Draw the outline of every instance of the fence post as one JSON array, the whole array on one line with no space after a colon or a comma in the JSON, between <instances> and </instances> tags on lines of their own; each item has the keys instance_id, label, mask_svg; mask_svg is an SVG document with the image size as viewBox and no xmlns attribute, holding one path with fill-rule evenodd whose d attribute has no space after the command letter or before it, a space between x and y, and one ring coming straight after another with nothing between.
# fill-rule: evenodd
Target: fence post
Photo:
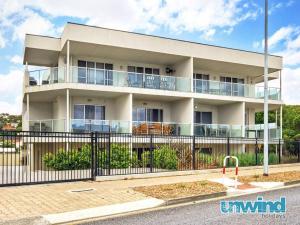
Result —
<instances>
[{"instance_id":1,"label":"fence post","mask_svg":"<svg viewBox=\"0 0 300 225\"><path fill-rule=\"evenodd\" d=\"M95 164L94 155L94 134L92 131L90 134L91 153L91 176L92 180L95 180L95 167L94 162Z\"/></svg>"},{"instance_id":2,"label":"fence post","mask_svg":"<svg viewBox=\"0 0 300 225\"><path fill-rule=\"evenodd\" d=\"M196 168L196 164L195 151L195 135L193 135L192 144L192 158L193 162L192 160L193 165L191 166L193 166L193 170L197 169Z\"/></svg>"},{"instance_id":3,"label":"fence post","mask_svg":"<svg viewBox=\"0 0 300 225\"><path fill-rule=\"evenodd\" d=\"M150 134L150 171L152 174L153 170L153 134Z\"/></svg>"},{"instance_id":4,"label":"fence post","mask_svg":"<svg viewBox=\"0 0 300 225\"><path fill-rule=\"evenodd\" d=\"M298 151L298 162L300 162L300 141L297 141Z\"/></svg>"},{"instance_id":5,"label":"fence post","mask_svg":"<svg viewBox=\"0 0 300 225\"><path fill-rule=\"evenodd\" d=\"M111 133L108 133L108 141L107 146L108 154L107 152L108 158L108 175L111 175Z\"/></svg>"},{"instance_id":6,"label":"fence post","mask_svg":"<svg viewBox=\"0 0 300 225\"><path fill-rule=\"evenodd\" d=\"M279 142L278 149L277 153L279 153L278 156L278 162L280 165L281 161L281 150L280 152L281 146L281 139L279 139Z\"/></svg>"},{"instance_id":7,"label":"fence post","mask_svg":"<svg viewBox=\"0 0 300 225\"><path fill-rule=\"evenodd\" d=\"M230 139L231 138L227 137L227 156L230 156ZM228 167L230 162L229 159L229 157L227 160Z\"/></svg>"},{"instance_id":8,"label":"fence post","mask_svg":"<svg viewBox=\"0 0 300 225\"><path fill-rule=\"evenodd\" d=\"M94 161L95 169L94 167L95 171L94 169L95 175L95 179L97 175L98 177L98 134L96 131L94 134Z\"/></svg>"},{"instance_id":9,"label":"fence post","mask_svg":"<svg viewBox=\"0 0 300 225\"><path fill-rule=\"evenodd\" d=\"M256 165L258 165L258 141L256 136L255 143L255 155Z\"/></svg>"}]
</instances>

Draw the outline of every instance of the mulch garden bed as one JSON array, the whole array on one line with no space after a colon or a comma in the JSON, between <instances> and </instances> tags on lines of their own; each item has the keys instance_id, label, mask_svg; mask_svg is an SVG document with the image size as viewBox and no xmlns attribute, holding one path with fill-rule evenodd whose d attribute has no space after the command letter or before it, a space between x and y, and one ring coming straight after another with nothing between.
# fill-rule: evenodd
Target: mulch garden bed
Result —
<instances>
[{"instance_id":1,"label":"mulch garden bed","mask_svg":"<svg viewBox=\"0 0 300 225\"><path fill-rule=\"evenodd\" d=\"M283 182L300 181L300 171L289 171L291 172L287 172L273 173L269 174L269 176L258 175L244 176L238 177L238 181L242 182L243 183L258 182Z\"/></svg>"},{"instance_id":2,"label":"mulch garden bed","mask_svg":"<svg viewBox=\"0 0 300 225\"><path fill-rule=\"evenodd\" d=\"M134 190L142 193L148 196L166 200L170 199L179 198L190 197L194 196L205 195L223 192L227 190L226 189L222 184L214 183L216 182L204 181L201 181L197 182L192 182L182 183L170 184L160 185L148 186L138 187L134 188Z\"/></svg>"}]
</instances>

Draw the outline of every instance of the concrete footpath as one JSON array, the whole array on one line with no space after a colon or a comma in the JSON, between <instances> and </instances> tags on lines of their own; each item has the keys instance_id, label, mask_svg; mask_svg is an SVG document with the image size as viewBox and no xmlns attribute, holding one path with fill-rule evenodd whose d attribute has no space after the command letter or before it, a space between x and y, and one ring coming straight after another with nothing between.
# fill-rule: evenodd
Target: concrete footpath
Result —
<instances>
[{"instance_id":1,"label":"concrete footpath","mask_svg":"<svg viewBox=\"0 0 300 225\"><path fill-rule=\"evenodd\" d=\"M182 172L173 172L174 175L166 177L164 173L154 175L157 176L162 175L162 177L154 177L135 179L119 180L95 182L76 182L53 184L7 187L0 188L0 224L50 224L59 223L96 217L105 216L149 208L160 206L164 203L162 200L156 199L137 192L133 191L133 187L197 181L222 178L221 169L211 169L207 170ZM300 164L286 164L284 165L278 165L270 166L270 173L290 171L300 171ZM239 176L262 174L262 167L246 167L240 169ZM228 176L233 175L235 170L228 168Z\"/></svg>"}]
</instances>

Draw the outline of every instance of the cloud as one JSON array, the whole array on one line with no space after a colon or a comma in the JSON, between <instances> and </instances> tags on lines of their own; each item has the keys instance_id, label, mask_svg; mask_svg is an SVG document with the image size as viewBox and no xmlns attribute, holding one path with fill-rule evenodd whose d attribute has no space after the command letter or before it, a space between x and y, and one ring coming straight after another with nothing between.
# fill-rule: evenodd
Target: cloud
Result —
<instances>
[{"instance_id":1,"label":"cloud","mask_svg":"<svg viewBox=\"0 0 300 225\"><path fill-rule=\"evenodd\" d=\"M286 27L282 27L270 36L269 35L268 44L269 49L273 49L277 47L279 44L283 44L285 45L289 43L290 43L294 36L300 33L300 27L294 26L284 26ZM257 49L260 48L264 48L264 39L262 40L253 42L253 47ZM300 40L297 41L300 42Z\"/></svg>"},{"instance_id":2,"label":"cloud","mask_svg":"<svg viewBox=\"0 0 300 225\"><path fill-rule=\"evenodd\" d=\"M21 103L21 96L19 96L17 97L11 101L7 102L5 101L1 101L0 99L0 112L3 113L8 113L12 115L20 115L22 110Z\"/></svg>"},{"instance_id":3,"label":"cloud","mask_svg":"<svg viewBox=\"0 0 300 225\"><path fill-rule=\"evenodd\" d=\"M273 54L283 56L283 60L284 68L282 71L282 97L283 101L287 104L300 104L300 94L299 90L300 78L300 34L299 27L287 26L279 29L271 36L272 40L271 44L277 47L278 51L273 51Z\"/></svg>"},{"instance_id":4,"label":"cloud","mask_svg":"<svg viewBox=\"0 0 300 225\"><path fill-rule=\"evenodd\" d=\"M6 74L0 74L0 94L1 98L0 103L0 112L6 112L16 114L20 114L21 112L21 105L20 96L22 96L22 91L23 73L24 75L23 70L13 69Z\"/></svg>"},{"instance_id":5,"label":"cloud","mask_svg":"<svg viewBox=\"0 0 300 225\"><path fill-rule=\"evenodd\" d=\"M292 34L299 31L299 29L298 27L286 26L288 27L283 27L278 30L270 37L269 38L268 43L270 48L272 48L276 46L276 45L282 41L287 41L291 38L291 34Z\"/></svg>"},{"instance_id":6,"label":"cloud","mask_svg":"<svg viewBox=\"0 0 300 225\"><path fill-rule=\"evenodd\" d=\"M294 69L290 68L284 68L282 72L282 93L284 101L287 104L299 104L300 102L300 94L299 90L300 76L300 67Z\"/></svg>"},{"instance_id":7,"label":"cloud","mask_svg":"<svg viewBox=\"0 0 300 225\"><path fill-rule=\"evenodd\" d=\"M18 55L15 55L10 58L10 62L14 64L22 64L23 63L23 59L22 56Z\"/></svg>"},{"instance_id":8,"label":"cloud","mask_svg":"<svg viewBox=\"0 0 300 225\"><path fill-rule=\"evenodd\" d=\"M6 41L2 33L0 31L0 48L4 48L6 44Z\"/></svg>"},{"instance_id":9,"label":"cloud","mask_svg":"<svg viewBox=\"0 0 300 225\"><path fill-rule=\"evenodd\" d=\"M244 0L191 0L188 2L180 0L122 0L124 1L114 0L107 1L101 0L91 0L81 1L67 0L54 2L53 0L45 0L41 1L35 0L2 0L0 4L0 15L7 26L9 26L14 30L13 35L13 39L23 40L25 33L31 33L53 35L57 34L59 28L54 25L53 19L63 17L77 18L88 24L127 30L141 30L148 33L160 28L164 28L171 32L181 33L182 32L199 32L205 37L211 38L217 31L217 29L232 31L233 27L245 20L254 19L261 13L261 8L257 5Z\"/></svg>"},{"instance_id":10,"label":"cloud","mask_svg":"<svg viewBox=\"0 0 300 225\"><path fill-rule=\"evenodd\" d=\"M14 26L13 39L13 40L17 40L23 41L26 33L37 34L57 35L56 30L56 29L53 23L52 23L47 19L46 18L41 16L37 13L31 10L24 10L21 18L17 18L16 20L21 20L21 22Z\"/></svg>"}]
</instances>

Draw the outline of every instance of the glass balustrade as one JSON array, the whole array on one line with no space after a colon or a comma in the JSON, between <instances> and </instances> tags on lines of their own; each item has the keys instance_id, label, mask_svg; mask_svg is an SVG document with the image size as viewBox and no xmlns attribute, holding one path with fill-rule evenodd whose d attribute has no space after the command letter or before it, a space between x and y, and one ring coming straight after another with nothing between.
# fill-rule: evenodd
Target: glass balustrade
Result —
<instances>
[{"instance_id":1,"label":"glass balustrade","mask_svg":"<svg viewBox=\"0 0 300 225\"><path fill-rule=\"evenodd\" d=\"M238 125L218 124L194 124L194 135L198 136L207 137L241 137L243 136L243 132L242 131L243 127L242 125Z\"/></svg>"},{"instance_id":2,"label":"glass balustrade","mask_svg":"<svg viewBox=\"0 0 300 225\"><path fill-rule=\"evenodd\" d=\"M47 119L43 120L29 120L29 131L48 132L65 132L66 130L66 121L63 119Z\"/></svg>"},{"instance_id":3,"label":"glass balustrade","mask_svg":"<svg viewBox=\"0 0 300 225\"><path fill-rule=\"evenodd\" d=\"M264 96L264 88L258 86L246 84L236 83L224 82L208 80L196 79L194 79L194 92L198 93L207 94L219 95L228 96L235 96L253 98L263 98ZM280 88L270 87L269 90L269 99L274 100L280 100Z\"/></svg>"},{"instance_id":4,"label":"glass balustrade","mask_svg":"<svg viewBox=\"0 0 300 225\"><path fill-rule=\"evenodd\" d=\"M264 88L259 86L237 83L223 82L210 80L194 79L193 82L193 90L191 90L191 86L190 79L185 77L168 76L149 74L121 71L100 69L84 67L70 67L70 82L77 83L100 85L122 87L128 87L152 89L173 91L190 92L192 91L197 93L230 96L235 96L262 99L264 96ZM29 74L29 85L32 86L66 82L66 67L54 67L45 69L30 71ZM270 87L269 90L269 99L274 100L280 100L280 88Z\"/></svg>"},{"instance_id":5,"label":"glass balustrade","mask_svg":"<svg viewBox=\"0 0 300 225\"><path fill-rule=\"evenodd\" d=\"M248 138L257 138L255 137L262 139L264 138L264 124L256 124L252 125L246 125L245 130L245 136ZM280 129L276 124L272 123L270 123L269 126L269 132L268 130L269 135L269 139L276 139L280 138Z\"/></svg>"},{"instance_id":6,"label":"glass balustrade","mask_svg":"<svg viewBox=\"0 0 300 225\"><path fill-rule=\"evenodd\" d=\"M95 132L110 133L108 132L115 133L129 133L130 131L130 122L126 121L108 120L94 120L76 119L72 119L71 122L71 131L74 132L82 133L89 132Z\"/></svg>"},{"instance_id":7,"label":"glass balustrade","mask_svg":"<svg viewBox=\"0 0 300 225\"><path fill-rule=\"evenodd\" d=\"M30 86L43 85L58 83L62 83L65 82L65 78L66 70L64 67L59 68L57 67L51 67L53 68L41 69L39 70L29 71L29 84Z\"/></svg>"},{"instance_id":8,"label":"glass balustrade","mask_svg":"<svg viewBox=\"0 0 300 225\"><path fill-rule=\"evenodd\" d=\"M167 135L190 135L190 131L191 125L189 124L180 123L164 122L158 122L138 121L134 121L133 123L132 121L132 126L133 134L146 134Z\"/></svg>"},{"instance_id":9,"label":"glass balustrade","mask_svg":"<svg viewBox=\"0 0 300 225\"><path fill-rule=\"evenodd\" d=\"M120 71L99 69L83 67L72 67L71 72L71 82L78 83L101 85L113 86L122 87L128 87L143 88L163 90L176 91L183 91L187 92L191 91L190 88L190 79L182 77L168 76L149 74Z\"/></svg>"}]
</instances>

